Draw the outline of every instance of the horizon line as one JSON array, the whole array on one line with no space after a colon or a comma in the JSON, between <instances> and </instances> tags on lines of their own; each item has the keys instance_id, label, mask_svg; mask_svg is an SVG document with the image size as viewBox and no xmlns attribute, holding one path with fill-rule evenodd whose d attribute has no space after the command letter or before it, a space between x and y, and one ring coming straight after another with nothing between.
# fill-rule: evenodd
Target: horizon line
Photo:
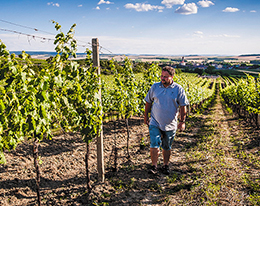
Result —
<instances>
[{"instance_id":1,"label":"horizon line","mask_svg":"<svg viewBox=\"0 0 260 260\"><path fill-rule=\"evenodd\" d=\"M103 53L99 55L106 56L124 55L128 56L132 55L133 56L171 56L180 56L184 57L197 56L220 56L224 57L245 56L260 56L260 54L253 53L239 54L146 54L124 53L115 53L105 54ZM52 51L25 51L25 53L56 53L58 52ZM20 53L23 51L9 51L9 53ZM86 55L86 53L84 52L79 52L75 54L82 55Z\"/></svg>"}]
</instances>

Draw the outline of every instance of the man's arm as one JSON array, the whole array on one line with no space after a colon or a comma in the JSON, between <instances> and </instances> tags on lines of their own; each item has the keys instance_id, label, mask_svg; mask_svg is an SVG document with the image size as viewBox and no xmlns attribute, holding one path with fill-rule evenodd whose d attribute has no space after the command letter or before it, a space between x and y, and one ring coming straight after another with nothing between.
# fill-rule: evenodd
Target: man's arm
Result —
<instances>
[{"instance_id":1,"label":"man's arm","mask_svg":"<svg viewBox=\"0 0 260 260\"><path fill-rule=\"evenodd\" d=\"M149 119L148 115L151 111L152 103L150 103L146 102L145 107L144 120L144 124L150 125L149 124Z\"/></svg>"},{"instance_id":2,"label":"man's arm","mask_svg":"<svg viewBox=\"0 0 260 260\"><path fill-rule=\"evenodd\" d=\"M180 106L180 120L178 125L178 129L181 131L184 131L185 129L185 122L187 111L187 107L185 106Z\"/></svg>"}]
</instances>

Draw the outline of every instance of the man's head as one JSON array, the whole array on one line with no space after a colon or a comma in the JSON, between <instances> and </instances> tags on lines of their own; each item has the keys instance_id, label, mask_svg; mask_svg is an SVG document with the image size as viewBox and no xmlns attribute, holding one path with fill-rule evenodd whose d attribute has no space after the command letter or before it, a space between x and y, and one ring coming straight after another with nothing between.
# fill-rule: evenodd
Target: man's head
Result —
<instances>
[{"instance_id":1,"label":"man's head","mask_svg":"<svg viewBox=\"0 0 260 260\"><path fill-rule=\"evenodd\" d=\"M169 66L165 66L164 68L163 66L161 77L161 81L165 88L166 87L167 87L172 84L173 80L173 75L174 77L175 72L174 68L173 68Z\"/></svg>"}]
</instances>

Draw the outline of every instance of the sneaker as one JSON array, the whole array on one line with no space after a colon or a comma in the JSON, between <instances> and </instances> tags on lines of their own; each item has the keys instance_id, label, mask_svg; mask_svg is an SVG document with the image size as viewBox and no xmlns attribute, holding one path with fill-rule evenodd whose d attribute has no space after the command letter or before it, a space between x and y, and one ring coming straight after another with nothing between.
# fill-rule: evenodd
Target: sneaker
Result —
<instances>
[{"instance_id":1,"label":"sneaker","mask_svg":"<svg viewBox=\"0 0 260 260\"><path fill-rule=\"evenodd\" d=\"M158 174L157 167L153 165L152 165L148 172L149 174L153 175L157 175Z\"/></svg>"},{"instance_id":2,"label":"sneaker","mask_svg":"<svg viewBox=\"0 0 260 260\"><path fill-rule=\"evenodd\" d=\"M162 168L162 170L163 174L168 175L170 174L169 165L164 165Z\"/></svg>"}]
</instances>

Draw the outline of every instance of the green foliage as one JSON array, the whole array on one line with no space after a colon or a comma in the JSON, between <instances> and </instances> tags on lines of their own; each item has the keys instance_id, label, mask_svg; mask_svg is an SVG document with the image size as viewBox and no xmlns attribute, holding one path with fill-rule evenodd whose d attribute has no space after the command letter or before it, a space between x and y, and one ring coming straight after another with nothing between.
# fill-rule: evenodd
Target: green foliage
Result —
<instances>
[{"instance_id":1,"label":"green foliage","mask_svg":"<svg viewBox=\"0 0 260 260\"><path fill-rule=\"evenodd\" d=\"M103 80L102 89L102 101L103 109L104 113L111 113L116 112L119 116L128 118L133 115L137 114L138 104L138 100L137 85L138 83L133 72L132 65L131 61L126 57L124 64L122 73L119 73L116 68L115 63L112 59L110 62L110 68L114 75L113 80L109 83L113 86L108 86Z\"/></svg>"},{"instance_id":2,"label":"green foliage","mask_svg":"<svg viewBox=\"0 0 260 260\"><path fill-rule=\"evenodd\" d=\"M199 77L195 74L187 73L183 73L174 76L174 81L179 84L184 88L191 106L195 104L198 104L203 101L208 99L214 95L215 91L215 80L212 87L210 87L211 82L212 83L211 79L203 78Z\"/></svg>"},{"instance_id":3,"label":"green foliage","mask_svg":"<svg viewBox=\"0 0 260 260\"><path fill-rule=\"evenodd\" d=\"M79 67L78 63L67 60L71 56L75 57L76 53L76 42L73 38L75 25L72 26L66 35L61 32L59 23L54 22L56 29L60 31L55 40L57 55L52 59L36 74L33 69L34 64L26 53L22 52L17 59L7 51L5 45L0 42L0 132L0 162L5 163L3 152L6 149L10 150L15 148L17 144L26 138L41 141L44 137L48 138L52 137L51 129L58 126L63 128L66 131L80 131L85 142L89 142L98 134L101 124L101 105L98 97L99 85L99 79L90 57L91 53L88 49L84 67ZM21 58L24 62L19 62Z\"/></svg>"},{"instance_id":4,"label":"green foliage","mask_svg":"<svg viewBox=\"0 0 260 260\"><path fill-rule=\"evenodd\" d=\"M133 73L133 65L130 60L126 57L124 64L122 72L120 73L117 71L114 60L110 61L110 67L113 72L114 76L103 77L102 82L102 102L103 110L105 114L111 114L115 113L122 117L128 117L132 115L139 115L143 114L144 110L145 103L144 98L152 84L160 79L160 69L156 64L152 64L144 71L143 75Z\"/></svg>"},{"instance_id":5,"label":"green foliage","mask_svg":"<svg viewBox=\"0 0 260 260\"><path fill-rule=\"evenodd\" d=\"M249 112L255 113L256 114L260 114L260 78L259 76L256 80L253 76L247 75L247 78L242 78L238 80L236 80L233 78L224 78L226 83L227 87L222 90L221 94L224 100L229 104L238 105L244 108Z\"/></svg>"}]
</instances>

